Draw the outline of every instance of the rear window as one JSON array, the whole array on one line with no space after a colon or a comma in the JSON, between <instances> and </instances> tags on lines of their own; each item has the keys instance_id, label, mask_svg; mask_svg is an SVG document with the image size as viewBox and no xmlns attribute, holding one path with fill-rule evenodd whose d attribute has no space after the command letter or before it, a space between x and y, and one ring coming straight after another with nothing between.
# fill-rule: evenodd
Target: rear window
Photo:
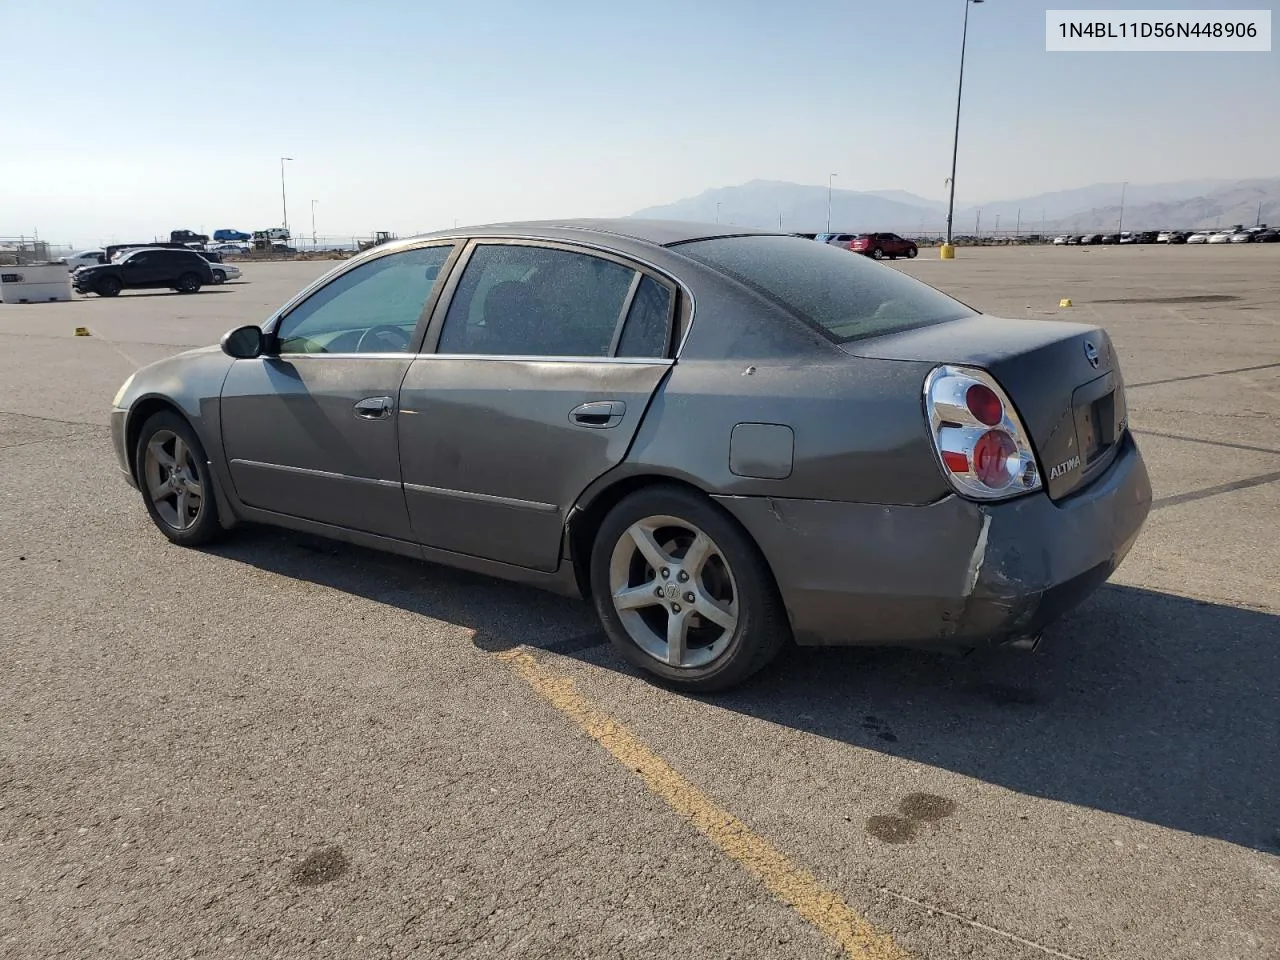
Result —
<instances>
[{"instance_id":1,"label":"rear window","mask_svg":"<svg viewBox=\"0 0 1280 960\"><path fill-rule=\"evenodd\" d=\"M827 244L817 244L786 236L745 236L694 241L677 245L675 250L732 277L838 343L973 316L975 311L937 290L893 268Z\"/></svg>"}]
</instances>

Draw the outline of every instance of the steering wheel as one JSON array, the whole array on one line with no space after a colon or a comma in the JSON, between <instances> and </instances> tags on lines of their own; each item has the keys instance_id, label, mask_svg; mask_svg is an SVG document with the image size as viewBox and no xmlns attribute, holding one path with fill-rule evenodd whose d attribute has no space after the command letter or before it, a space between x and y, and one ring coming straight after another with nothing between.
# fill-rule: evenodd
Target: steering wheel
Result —
<instances>
[{"instance_id":1,"label":"steering wheel","mask_svg":"<svg viewBox=\"0 0 1280 960\"><path fill-rule=\"evenodd\" d=\"M363 348L367 340L371 338L377 338L388 344L388 352L401 352L407 348L410 342L410 337L399 327L388 324L379 324L369 328L360 337L356 345L356 352L364 352Z\"/></svg>"}]
</instances>

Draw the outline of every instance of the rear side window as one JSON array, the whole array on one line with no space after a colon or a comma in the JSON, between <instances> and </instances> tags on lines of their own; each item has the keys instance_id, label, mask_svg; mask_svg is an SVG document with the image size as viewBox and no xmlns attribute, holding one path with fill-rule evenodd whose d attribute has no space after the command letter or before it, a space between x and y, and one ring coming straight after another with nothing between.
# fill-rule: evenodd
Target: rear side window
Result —
<instances>
[{"instance_id":1,"label":"rear side window","mask_svg":"<svg viewBox=\"0 0 1280 960\"><path fill-rule=\"evenodd\" d=\"M637 271L611 261L567 250L519 244L481 244L470 257L447 312L438 347L438 353L564 357L608 357Z\"/></svg>"},{"instance_id":2,"label":"rear side window","mask_svg":"<svg viewBox=\"0 0 1280 960\"><path fill-rule=\"evenodd\" d=\"M671 293L669 289L649 276L644 276L638 286L626 319L616 354L620 357L649 358L659 358L666 355L671 307Z\"/></svg>"},{"instance_id":3,"label":"rear side window","mask_svg":"<svg viewBox=\"0 0 1280 960\"><path fill-rule=\"evenodd\" d=\"M829 245L810 243L795 237L762 235L693 241L674 246L676 251L708 265L733 278L838 343L975 315L973 310L937 290L894 269Z\"/></svg>"}]
</instances>

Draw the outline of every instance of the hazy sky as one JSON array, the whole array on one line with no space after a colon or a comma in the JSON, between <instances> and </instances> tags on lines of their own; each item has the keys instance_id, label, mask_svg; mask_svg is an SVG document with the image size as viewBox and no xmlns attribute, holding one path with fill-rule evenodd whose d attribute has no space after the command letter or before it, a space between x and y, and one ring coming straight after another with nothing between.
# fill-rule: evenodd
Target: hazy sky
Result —
<instances>
[{"instance_id":1,"label":"hazy sky","mask_svg":"<svg viewBox=\"0 0 1280 960\"><path fill-rule=\"evenodd\" d=\"M0 237L32 232L57 242L149 237L176 227L257 229L282 222L279 156L286 155L289 221L294 231L310 233L313 198L319 235L409 232L509 218L624 215L642 207L757 178L824 184L832 171L847 189L901 189L941 198L949 168L963 0L640 0L404 0L220 0L192 5L156 2L61 3L0 0L6 90L0 154ZM1008 199L1100 181L1157 182L1190 178L1280 175L1280 53L1047 54L1044 50L1044 9L1106 6L1095 2L989 0L971 11L957 190L960 202ZM1165 1L1145 5L1233 8L1250 4Z\"/></svg>"}]
</instances>

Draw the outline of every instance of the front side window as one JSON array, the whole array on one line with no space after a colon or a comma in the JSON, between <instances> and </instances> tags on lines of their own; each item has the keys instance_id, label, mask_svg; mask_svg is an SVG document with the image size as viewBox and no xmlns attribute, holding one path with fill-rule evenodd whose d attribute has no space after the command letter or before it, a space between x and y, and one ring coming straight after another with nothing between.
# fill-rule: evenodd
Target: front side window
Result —
<instances>
[{"instance_id":1,"label":"front side window","mask_svg":"<svg viewBox=\"0 0 1280 960\"><path fill-rule=\"evenodd\" d=\"M449 307L437 349L439 353L571 357L608 357L637 271L600 257L554 248L517 244L480 244L468 262Z\"/></svg>"},{"instance_id":2,"label":"front side window","mask_svg":"<svg viewBox=\"0 0 1280 960\"><path fill-rule=\"evenodd\" d=\"M790 236L757 235L693 241L675 245L671 248L728 275L839 343L975 315L973 310L941 292L890 267L827 245L815 244Z\"/></svg>"},{"instance_id":3,"label":"front side window","mask_svg":"<svg viewBox=\"0 0 1280 960\"><path fill-rule=\"evenodd\" d=\"M440 245L409 250L373 259L336 277L285 316L276 330L280 354L312 353L409 352L417 325L433 287L454 246Z\"/></svg>"}]
</instances>

